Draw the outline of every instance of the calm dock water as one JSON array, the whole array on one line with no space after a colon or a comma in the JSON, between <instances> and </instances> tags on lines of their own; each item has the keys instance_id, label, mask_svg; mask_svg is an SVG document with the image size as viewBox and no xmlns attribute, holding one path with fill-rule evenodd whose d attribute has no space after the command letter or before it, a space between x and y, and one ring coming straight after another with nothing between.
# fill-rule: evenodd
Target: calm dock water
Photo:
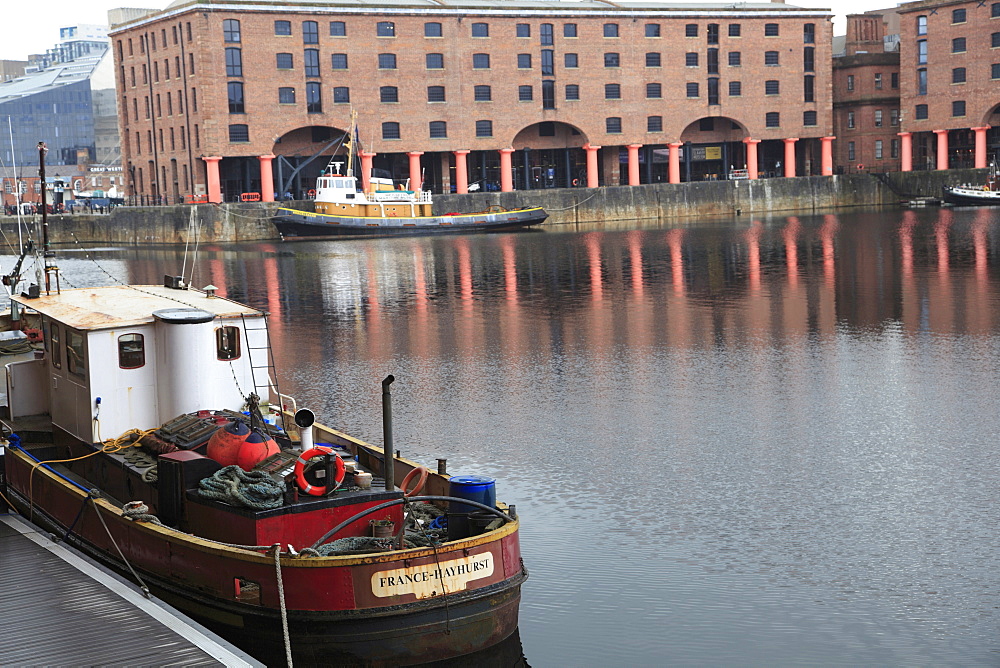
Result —
<instances>
[{"instance_id":1,"label":"calm dock water","mask_svg":"<svg viewBox=\"0 0 1000 668\"><path fill-rule=\"evenodd\" d=\"M923 209L734 220L685 226L557 227L517 234L208 247L199 249L193 282L269 309L282 390L366 441L380 442L379 380L393 373L396 447L409 457L429 460L445 446L451 473L495 476L500 498L516 505L523 519L522 548L531 576L522 595L520 642L531 666L682 665L996 665L1000 659L1000 534L997 530L998 434L1000 430L1000 210ZM160 282L164 273L180 274L183 250L107 249L83 252L66 249L58 260L68 283Z\"/></svg>"}]
</instances>

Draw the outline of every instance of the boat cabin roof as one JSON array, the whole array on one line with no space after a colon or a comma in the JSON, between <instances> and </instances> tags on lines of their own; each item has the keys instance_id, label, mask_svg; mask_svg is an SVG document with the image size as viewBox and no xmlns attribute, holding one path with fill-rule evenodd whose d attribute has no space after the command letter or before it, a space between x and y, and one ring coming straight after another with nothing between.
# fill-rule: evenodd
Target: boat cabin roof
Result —
<instances>
[{"instance_id":1,"label":"boat cabin roof","mask_svg":"<svg viewBox=\"0 0 1000 668\"><path fill-rule=\"evenodd\" d=\"M210 296L200 290L188 289L176 289L155 285L143 286L112 286L64 290L60 292L33 298L17 295L11 297L12 301L78 330L100 330L154 323L154 311L187 307L199 309L219 317L230 318L246 315L262 315L261 311L219 296Z\"/></svg>"}]
</instances>

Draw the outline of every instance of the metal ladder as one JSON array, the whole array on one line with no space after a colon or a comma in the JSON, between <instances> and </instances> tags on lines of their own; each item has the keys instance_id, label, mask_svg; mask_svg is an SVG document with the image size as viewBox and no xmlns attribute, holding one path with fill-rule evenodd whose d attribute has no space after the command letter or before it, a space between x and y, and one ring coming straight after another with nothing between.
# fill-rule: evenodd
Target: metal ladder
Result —
<instances>
[{"instance_id":1,"label":"metal ladder","mask_svg":"<svg viewBox=\"0 0 1000 668\"><path fill-rule=\"evenodd\" d=\"M253 386L253 392L260 397L266 397L269 406L272 388L277 397L279 410L277 414L283 430L285 428L282 402L285 396L281 394L278 384L276 368L270 339L266 312L262 312L261 318L251 320L251 324L258 321L263 325L250 328L245 314L240 314L243 325L244 342L250 363L251 379ZM261 332L265 333L266 346L250 346L250 332ZM259 357L260 351L264 351L264 364L256 364L255 360ZM263 385L257 379L257 374L263 370L265 376ZM254 351L257 351L256 358Z\"/></svg>"}]
</instances>

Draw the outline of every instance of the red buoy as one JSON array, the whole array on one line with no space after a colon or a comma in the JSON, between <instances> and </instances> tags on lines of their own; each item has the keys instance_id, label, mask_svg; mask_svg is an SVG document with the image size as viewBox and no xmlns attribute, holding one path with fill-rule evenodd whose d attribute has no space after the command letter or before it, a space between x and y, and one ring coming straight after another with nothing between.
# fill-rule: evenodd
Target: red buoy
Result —
<instances>
[{"instance_id":1,"label":"red buoy","mask_svg":"<svg viewBox=\"0 0 1000 668\"><path fill-rule=\"evenodd\" d=\"M250 435L246 439L239 447L237 461L236 463L244 470L249 471L257 464L272 455L279 453L280 449L274 440L265 437L260 434L255 432Z\"/></svg>"},{"instance_id":2,"label":"red buoy","mask_svg":"<svg viewBox=\"0 0 1000 668\"><path fill-rule=\"evenodd\" d=\"M207 456L223 466L237 464L241 447L251 433L247 425L240 420L234 420L217 430L209 440L206 451Z\"/></svg>"}]
</instances>

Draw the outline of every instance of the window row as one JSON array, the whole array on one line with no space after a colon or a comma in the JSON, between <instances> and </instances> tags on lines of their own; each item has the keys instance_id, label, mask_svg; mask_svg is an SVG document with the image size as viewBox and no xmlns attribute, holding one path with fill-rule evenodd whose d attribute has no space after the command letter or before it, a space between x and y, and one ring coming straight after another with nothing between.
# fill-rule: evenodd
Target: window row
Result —
<instances>
[{"instance_id":1,"label":"window row","mask_svg":"<svg viewBox=\"0 0 1000 668\"><path fill-rule=\"evenodd\" d=\"M173 68L169 58L163 60L163 80L168 81L174 78L182 78L183 74L181 59L179 55L173 58ZM144 63L140 65L141 81L143 85L150 83L150 71L153 83L160 83L160 61L152 61L151 66ZM195 62L193 53L188 53L188 75L195 75ZM129 67L129 83L133 88L137 85L136 67ZM123 64L120 69L122 82L125 83L125 69Z\"/></svg>"},{"instance_id":2,"label":"window row","mask_svg":"<svg viewBox=\"0 0 1000 668\"><path fill-rule=\"evenodd\" d=\"M872 157L877 160L884 159L884 140L878 139L873 141ZM847 143L847 160L854 163L857 159L857 148L855 140ZM900 157L900 141L897 139L890 139L890 158L896 159Z\"/></svg>"},{"instance_id":3,"label":"window row","mask_svg":"<svg viewBox=\"0 0 1000 668\"><path fill-rule=\"evenodd\" d=\"M966 8L958 8L952 10L950 16L951 24L963 24L967 22L968 16ZM920 15L916 17L916 35L926 35L928 26L928 15ZM990 18L1000 18L1000 2L995 2L990 5ZM980 1L977 7L984 7L986 2ZM937 14L936 8L930 13Z\"/></svg>"},{"instance_id":4,"label":"window row","mask_svg":"<svg viewBox=\"0 0 1000 668\"><path fill-rule=\"evenodd\" d=\"M184 114L184 90L177 90L176 95L170 91L143 96L144 119L149 119L153 117L159 118L163 116L173 116L175 112L179 115ZM188 104L192 113L196 113L198 109L198 97L197 88L191 88L188 100ZM139 121L139 106L138 97L132 97L132 121ZM127 125L129 118L129 108L127 96L123 96L122 107L124 119Z\"/></svg>"},{"instance_id":5,"label":"window row","mask_svg":"<svg viewBox=\"0 0 1000 668\"><path fill-rule=\"evenodd\" d=\"M874 89L879 90L883 89L883 73L873 73L873 83ZM890 88L895 90L899 88L899 72L890 72ZM849 93L854 91L856 82L855 75L847 75L846 82L846 89Z\"/></svg>"},{"instance_id":6,"label":"window row","mask_svg":"<svg viewBox=\"0 0 1000 668\"><path fill-rule=\"evenodd\" d=\"M697 37L704 26L709 43L718 43L720 24L713 23L702 26L696 23L684 25L684 37ZM241 43L240 21L226 18L223 22L224 42ZM303 44L319 44L319 22L308 20L301 23ZM469 24L469 36L475 38L491 38L491 23L479 21ZM379 21L375 27L375 36L385 38L398 37L395 21ZM423 24L424 37L439 38L444 36L443 23L431 21ZM555 31L554 23L539 24L539 36L542 45L551 45ZM274 25L274 35L290 37L293 33L293 23L288 20L275 20ZM330 21L328 25L330 37L346 37L348 33L346 21ZM610 22L602 24L601 33L604 38L617 38L622 36L619 23ZM665 34L660 23L645 23L643 29L646 38L660 38ZM564 38L578 38L580 33L578 23L563 23L562 34ZM532 25L528 23L517 23L514 36L518 38L531 38ZM763 37L778 37L780 33L779 23L764 23L762 30ZM803 27L803 42L815 43L815 23L805 23ZM743 35L742 24L732 23L726 26L728 37L739 37ZM506 37L510 35L502 34L497 36Z\"/></svg>"},{"instance_id":7,"label":"window row","mask_svg":"<svg viewBox=\"0 0 1000 668\"><path fill-rule=\"evenodd\" d=\"M195 124L190 128L194 131L189 134L184 125L177 128L170 127L165 135L163 128L158 128L159 150L164 153L167 149L169 139L169 151L186 150L190 136L190 145L195 149L200 148L200 130L199 125ZM135 155L143 155L143 145L140 132L134 132L134 143ZM146 130L146 152L151 153L155 152L154 137L152 130Z\"/></svg>"},{"instance_id":8,"label":"window row","mask_svg":"<svg viewBox=\"0 0 1000 668\"><path fill-rule=\"evenodd\" d=\"M879 128L884 126L884 110L873 110L873 127ZM893 127L899 126L900 122L900 115L898 109L890 109L889 125ZM846 120L847 128L852 129L856 128L856 111L848 111Z\"/></svg>"},{"instance_id":9,"label":"window row","mask_svg":"<svg viewBox=\"0 0 1000 668\"><path fill-rule=\"evenodd\" d=\"M951 102L951 117L966 117L966 102L963 100L956 100ZM927 104L919 104L915 106L915 113L914 115L916 120L927 120L929 117L929 110Z\"/></svg>"}]
</instances>

